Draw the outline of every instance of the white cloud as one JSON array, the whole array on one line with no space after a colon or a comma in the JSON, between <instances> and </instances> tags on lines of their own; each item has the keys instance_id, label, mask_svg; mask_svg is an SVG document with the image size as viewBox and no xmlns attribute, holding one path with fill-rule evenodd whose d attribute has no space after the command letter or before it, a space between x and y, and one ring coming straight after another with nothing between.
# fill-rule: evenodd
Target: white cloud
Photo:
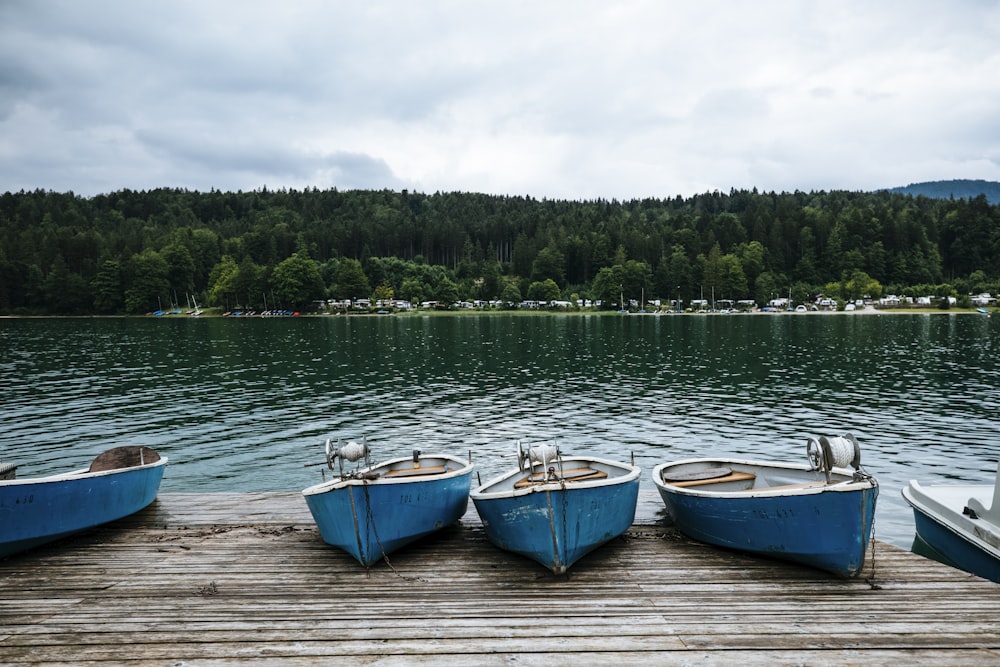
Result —
<instances>
[{"instance_id":1,"label":"white cloud","mask_svg":"<svg viewBox=\"0 0 1000 667\"><path fill-rule=\"evenodd\" d=\"M47 188L83 194L163 186L233 190L261 187L407 188L424 191L464 190L558 198L664 197L733 187L769 190L868 189L942 178L1000 179L1000 91L993 80L1000 67L1000 6L993 2L759 2L526 2L479 4L446 0L411 2L202 2L143 3L36 0L0 4L0 190Z\"/></svg>"}]
</instances>

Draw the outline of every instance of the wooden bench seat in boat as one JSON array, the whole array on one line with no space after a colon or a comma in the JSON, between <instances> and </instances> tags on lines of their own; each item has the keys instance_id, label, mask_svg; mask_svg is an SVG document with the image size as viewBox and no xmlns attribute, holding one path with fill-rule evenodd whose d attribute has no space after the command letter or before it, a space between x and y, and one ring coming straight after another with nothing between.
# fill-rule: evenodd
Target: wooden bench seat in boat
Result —
<instances>
[{"instance_id":1,"label":"wooden bench seat in boat","mask_svg":"<svg viewBox=\"0 0 1000 667\"><path fill-rule=\"evenodd\" d=\"M607 478L608 473L590 468L576 468L574 469L564 469L559 477L559 480L570 482L588 481ZM514 488L518 489L525 488L534 484L543 483L547 481L547 472L539 472L528 475L519 481L515 483Z\"/></svg>"},{"instance_id":2,"label":"wooden bench seat in boat","mask_svg":"<svg viewBox=\"0 0 1000 667\"><path fill-rule=\"evenodd\" d=\"M447 472L446 466L424 466L412 468L404 468L391 470L383 474L384 477L405 477L426 475L439 474Z\"/></svg>"},{"instance_id":3,"label":"wooden bench seat in boat","mask_svg":"<svg viewBox=\"0 0 1000 667\"><path fill-rule=\"evenodd\" d=\"M714 476L705 478L681 479L664 478L664 482L670 485L680 487L691 487L712 484L717 484L729 482L752 481L756 479L756 475L752 473L737 471L731 471L725 472L729 469L718 469L718 473Z\"/></svg>"},{"instance_id":4,"label":"wooden bench seat in boat","mask_svg":"<svg viewBox=\"0 0 1000 667\"><path fill-rule=\"evenodd\" d=\"M716 471L693 471L690 475L691 479L664 479L665 483L680 487L689 487L720 483L755 480L756 476L752 473L731 470L727 473L728 469L723 468ZM754 487L746 490L763 491L777 491L807 489L825 486L825 481L821 480L779 485Z\"/></svg>"},{"instance_id":5,"label":"wooden bench seat in boat","mask_svg":"<svg viewBox=\"0 0 1000 667\"><path fill-rule=\"evenodd\" d=\"M760 487L753 490L765 491L778 490L792 490L805 489L819 487L826 485L825 481L820 480L782 485Z\"/></svg>"}]
</instances>

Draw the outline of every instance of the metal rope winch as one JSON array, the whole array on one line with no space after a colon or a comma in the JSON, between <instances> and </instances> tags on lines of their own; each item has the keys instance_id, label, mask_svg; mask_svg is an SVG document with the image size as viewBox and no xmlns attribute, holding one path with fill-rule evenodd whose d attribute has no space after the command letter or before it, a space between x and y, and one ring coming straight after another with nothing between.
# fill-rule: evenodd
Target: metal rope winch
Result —
<instances>
[{"instance_id":1,"label":"metal rope winch","mask_svg":"<svg viewBox=\"0 0 1000 667\"><path fill-rule=\"evenodd\" d=\"M813 470L821 470L825 473L827 484L831 483L831 472L833 468L845 468L849 465L855 469L854 477L856 481L869 476L861 470L861 455L860 446L856 438L849 432L841 436L828 437L822 436L815 438L811 437L807 439L807 457Z\"/></svg>"},{"instance_id":2,"label":"metal rope winch","mask_svg":"<svg viewBox=\"0 0 1000 667\"><path fill-rule=\"evenodd\" d=\"M560 460L561 453L557 444L540 444L523 446L519 439L517 442L517 454L518 466L521 472L531 472L536 465L540 465L544 468L551 462Z\"/></svg>"},{"instance_id":3,"label":"metal rope winch","mask_svg":"<svg viewBox=\"0 0 1000 667\"><path fill-rule=\"evenodd\" d=\"M341 477L357 475L356 471L345 475L343 461L353 462L364 461L365 467L371 467L370 451L364 436L361 443L350 441L345 445L341 447L339 438L335 449L330 438L327 439L325 444L326 462L330 470L334 470L334 460L338 461L338 469Z\"/></svg>"}]
</instances>

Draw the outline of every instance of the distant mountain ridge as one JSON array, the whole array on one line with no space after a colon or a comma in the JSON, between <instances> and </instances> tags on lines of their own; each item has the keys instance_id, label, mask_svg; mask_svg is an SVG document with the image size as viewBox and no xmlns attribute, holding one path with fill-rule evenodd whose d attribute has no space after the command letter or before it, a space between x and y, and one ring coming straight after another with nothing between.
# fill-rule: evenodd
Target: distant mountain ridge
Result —
<instances>
[{"instance_id":1,"label":"distant mountain ridge","mask_svg":"<svg viewBox=\"0 0 1000 667\"><path fill-rule=\"evenodd\" d=\"M945 199L973 199L981 194L985 195L990 204L1000 204L1000 182L981 180L957 179L915 183L902 187L888 188L889 192L906 194L914 196L922 195L930 198Z\"/></svg>"}]
</instances>

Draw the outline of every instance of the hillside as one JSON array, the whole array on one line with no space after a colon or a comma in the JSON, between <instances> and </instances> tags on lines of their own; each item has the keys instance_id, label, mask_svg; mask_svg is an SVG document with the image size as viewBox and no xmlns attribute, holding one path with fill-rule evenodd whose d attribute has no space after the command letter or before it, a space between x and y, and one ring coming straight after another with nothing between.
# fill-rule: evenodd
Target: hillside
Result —
<instances>
[{"instance_id":1,"label":"hillside","mask_svg":"<svg viewBox=\"0 0 1000 667\"><path fill-rule=\"evenodd\" d=\"M397 298L412 302L597 300L614 305L623 299L672 298L687 302L707 295L765 303L780 293L800 302L817 293L847 301L869 294L963 295L1000 292L1000 205L990 205L984 196L957 199L849 191L776 193L736 190L672 199L565 201L466 193L434 193L352 190L270 190L199 193L175 188L141 192L126 190L90 198L41 190L0 194L0 314L135 315L180 306L191 296L201 305L231 309L297 309L318 299Z\"/></svg>"},{"instance_id":2,"label":"hillside","mask_svg":"<svg viewBox=\"0 0 1000 667\"><path fill-rule=\"evenodd\" d=\"M981 180L956 179L952 180L935 181L911 184L903 187L889 188L889 192L908 194L914 196L922 195L930 198L943 199L973 199L981 194L985 195L990 204L1000 203L1000 182Z\"/></svg>"}]
</instances>

